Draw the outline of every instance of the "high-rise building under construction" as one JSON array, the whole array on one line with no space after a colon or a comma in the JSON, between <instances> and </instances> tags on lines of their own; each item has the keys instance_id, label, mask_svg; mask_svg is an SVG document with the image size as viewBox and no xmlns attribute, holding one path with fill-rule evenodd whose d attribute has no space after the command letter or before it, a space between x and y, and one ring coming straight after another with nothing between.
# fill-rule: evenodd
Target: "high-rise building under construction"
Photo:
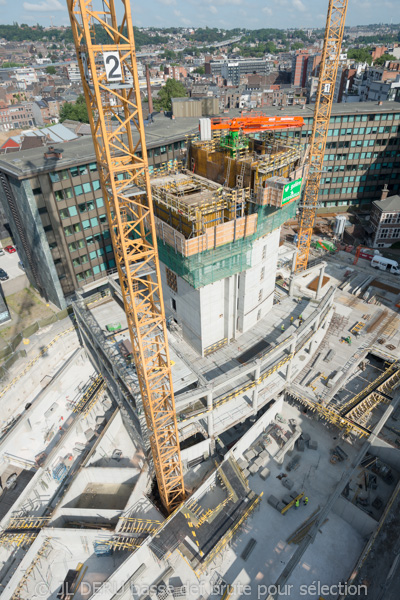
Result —
<instances>
[{"instance_id":1,"label":"high-rise building under construction","mask_svg":"<svg viewBox=\"0 0 400 600\"><path fill-rule=\"evenodd\" d=\"M282 132L264 132L256 139L243 135L236 137L230 133L205 141L191 141L188 157L188 170L152 179L152 186L159 250L167 316L181 327L184 339L201 355L206 355L253 327L273 306L280 228L283 223L295 217L297 204L300 195L304 164L305 148L297 138L290 137Z\"/></svg>"}]
</instances>

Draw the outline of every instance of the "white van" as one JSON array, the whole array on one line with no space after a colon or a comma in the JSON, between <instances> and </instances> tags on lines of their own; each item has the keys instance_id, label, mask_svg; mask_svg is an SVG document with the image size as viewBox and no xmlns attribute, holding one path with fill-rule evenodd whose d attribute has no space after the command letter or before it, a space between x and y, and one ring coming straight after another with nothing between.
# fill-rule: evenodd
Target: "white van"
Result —
<instances>
[{"instance_id":1,"label":"white van","mask_svg":"<svg viewBox=\"0 0 400 600\"><path fill-rule=\"evenodd\" d=\"M378 269L392 273L396 274L400 274L399 266L397 262L393 260L385 258L382 256L374 256L371 262L371 266Z\"/></svg>"}]
</instances>

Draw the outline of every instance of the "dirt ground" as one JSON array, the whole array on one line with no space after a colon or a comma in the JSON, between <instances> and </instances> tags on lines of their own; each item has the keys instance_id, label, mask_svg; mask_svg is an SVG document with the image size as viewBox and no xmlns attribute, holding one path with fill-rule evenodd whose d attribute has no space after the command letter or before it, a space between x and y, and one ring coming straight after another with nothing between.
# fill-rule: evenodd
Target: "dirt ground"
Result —
<instances>
[{"instance_id":1,"label":"dirt ground","mask_svg":"<svg viewBox=\"0 0 400 600\"><path fill-rule=\"evenodd\" d=\"M36 321L51 316L54 312L51 307L46 305L31 288L27 288L15 294L11 295L6 298L6 302L12 318L12 322L7 324L0 328L0 347L4 347L8 341L29 325L33 324Z\"/></svg>"}]
</instances>

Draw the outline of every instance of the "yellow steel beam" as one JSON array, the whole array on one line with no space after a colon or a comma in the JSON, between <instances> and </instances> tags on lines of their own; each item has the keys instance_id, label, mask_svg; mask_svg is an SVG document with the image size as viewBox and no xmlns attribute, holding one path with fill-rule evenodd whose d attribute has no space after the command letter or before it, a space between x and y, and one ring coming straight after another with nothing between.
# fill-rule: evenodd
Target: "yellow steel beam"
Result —
<instances>
[{"instance_id":1,"label":"yellow steel beam","mask_svg":"<svg viewBox=\"0 0 400 600\"><path fill-rule=\"evenodd\" d=\"M67 0L75 46L83 85L114 251L133 350L160 496L165 508L171 512L181 503L185 495L175 410L164 307L156 239L149 173L137 68L132 18L129 0ZM119 6L117 22L116 3ZM98 11L92 7L98 4Z\"/></svg>"},{"instance_id":2,"label":"yellow steel beam","mask_svg":"<svg viewBox=\"0 0 400 600\"><path fill-rule=\"evenodd\" d=\"M309 173L305 186L300 215L300 226L297 249L296 271L301 271L307 268L308 259L317 207L319 190L332 105L333 101L340 54L343 37L348 0L329 0L329 4L325 34L320 67L320 72L315 105L313 126L310 144Z\"/></svg>"}]
</instances>

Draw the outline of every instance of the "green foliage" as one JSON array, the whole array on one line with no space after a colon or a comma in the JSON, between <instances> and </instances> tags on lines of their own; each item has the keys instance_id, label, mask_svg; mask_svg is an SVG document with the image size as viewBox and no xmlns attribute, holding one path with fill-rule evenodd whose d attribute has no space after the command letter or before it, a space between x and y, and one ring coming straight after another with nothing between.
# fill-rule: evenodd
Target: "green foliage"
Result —
<instances>
[{"instance_id":1,"label":"green foliage","mask_svg":"<svg viewBox=\"0 0 400 600\"><path fill-rule=\"evenodd\" d=\"M48 74L54 75L56 72L56 68L54 66L50 65L45 68L47 69L45 69Z\"/></svg>"},{"instance_id":2,"label":"green foliage","mask_svg":"<svg viewBox=\"0 0 400 600\"><path fill-rule=\"evenodd\" d=\"M255 42L266 42L271 41L278 40L283 43L286 43L287 37L284 31L279 29L260 29L256 30L246 31L246 41Z\"/></svg>"},{"instance_id":3,"label":"green foliage","mask_svg":"<svg viewBox=\"0 0 400 600\"><path fill-rule=\"evenodd\" d=\"M296 50L304 48L304 44L301 42L295 42L291 44L291 48L292 50Z\"/></svg>"},{"instance_id":4,"label":"green foliage","mask_svg":"<svg viewBox=\"0 0 400 600\"><path fill-rule=\"evenodd\" d=\"M186 97L187 95L186 89L182 83L177 81L174 79L168 79L165 85L158 93L158 97L154 100L153 104L155 110L160 111L171 111L172 107L171 98Z\"/></svg>"},{"instance_id":5,"label":"green foliage","mask_svg":"<svg viewBox=\"0 0 400 600\"><path fill-rule=\"evenodd\" d=\"M165 59L169 61L173 60L177 58L177 53L169 49L165 49L164 54L163 54Z\"/></svg>"},{"instance_id":6,"label":"green foliage","mask_svg":"<svg viewBox=\"0 0 400 600\"><path fill-rule=\"evenodd\" d=\"M393 55L389 54L383 54L381 57L377 58L374 62L374 66L383 66L386 61L395 61L399 60Z\"/></svg>"},{"instance_id":7,"label":"green foliage","mask_svg":"<svg viewBox=\"0 0 400 600\"><path fill-rule=\"evenodd\" d=\"M210 43L215 42L219 42L223 41L226 36L219 32L217 28L211 28L205 27L207 28L200 28L196 30L194 34L190 36L190 40L191 39L201 42L205 42Z\"/></svg>"},{"instance_id":8,"label":"green foliage","mask_svg":"<svg viewBox=\"0 0 400 600\"><path fill-rule=\"evenodd\" d=\"M354 39L352 43L361 44L366 44L370 45L372 44L381 45L385 45L398 40L398 34L395 32L391 33L386 33L388 34L380 33L375 34L377 35L367 36L360 36Z\"/></svg>"},{"instance_id":9,"label":"green foliage","mask_svg":"<svg viewBox=\"0 0 400 600\"><path fill-rule=\"evenodd\" d=\"M55 49L57 43L63 42L66 43L73 43L73 38L70 26L64 30L51 30L45 31L42 26L36 25L34 29L25 24L19 25L15 23L12 25L0 25L0 38L4 38L8 41L44 41L48 40L52 42L50 49ZM136 49L140 49L143 45L154 44L163 44L169 41L167 37L157 34L153 37L146 32L139 31L138 27L134 27ZM104 30L100 25L95 25L96 35L96 39L98 43L107 43L110 39Z\"/></svg>"},{"instance_id":10,"label":"green foliage","mask_svg":"<svg viewBox=\"0 0 400 600\"><path fill-rule=\"evenodd\" d=\"M278 51L274 42L270 41L264 43L260 43L252 47L244 46L239 46L241 56L246 57L253 57L260 58L267 54L277 54Z\"/></svg>"},{"instance_id":11,"label":"green foliage","mask_svg":"<svg viewBox=\"0 0 400 600\"><path fill-rule=\"evenodd\" d=\"M190 47L190 46L183 49L182 55L200 56L200 49L196 47Z\"/></svg>"},{"instance_id":12,"label":"green foliage","mask_svg":"<svg viewBox=\"0 0 400 600\"><path fill-rule=\"evenodd\" d=\"M370 66L372 63L372 57L369 50L368 49L360 48L350 48L347 53L347 57L354 60L358 62L367 62Z\"/></svg>"},{"instance_id":13,"label":"green foliage","mask_svg":"<svg viewBox=\"0 0 400 600\"><path fill-rule=\"evenodd\" d=\"M203 66L198 66L195 70L194 68L194 73L201 74L199 75L204 75L205 73L205 67Z\"/></svg>"},{"instance_id":14,"label":"green foliage","mask_svg":"<svg viewBox=\"0 0 400 600\"><path fill-rule=\"evenodd\" d=\"M63 105L60 111L60 123L68 119L79 121L83 123L89 123L89 121L85 99L83 95L79 95L77 99L76 103L74 104L67 102Z\"/></svg>"},{"instance_id":15,"label":"green foliage","mask_svg":"<svg viewBox=\"0 0 400 600\"><path fill-rule=\"evenodd\" d=\"M18 67L22 67L25 66L21 63L13 62L5 62L1 65L3 69L4 68L9 68Z\"/></svg>"}]
</instances>

